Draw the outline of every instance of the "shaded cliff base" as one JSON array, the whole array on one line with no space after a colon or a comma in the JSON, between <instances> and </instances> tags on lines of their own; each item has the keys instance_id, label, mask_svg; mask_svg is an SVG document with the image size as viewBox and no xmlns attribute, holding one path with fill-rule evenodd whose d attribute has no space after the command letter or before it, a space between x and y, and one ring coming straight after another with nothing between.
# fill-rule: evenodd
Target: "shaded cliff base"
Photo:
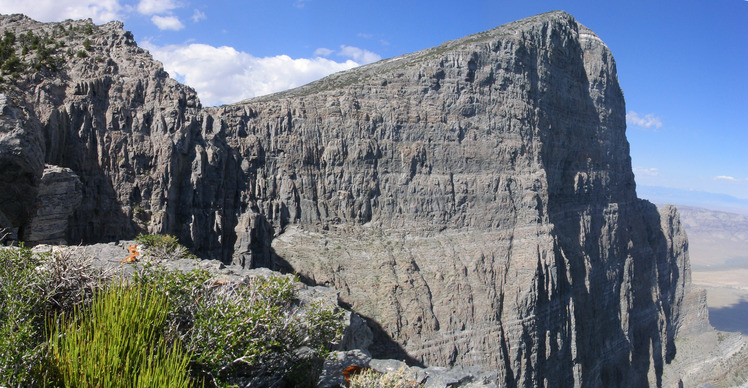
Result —
<instances>
[{"instance_id":1,"label":"shaded cliff base","mask_svg":"<svg viewBox=\"0 0 748 388\"><path fill-rule=\"evenodd\" d=\"M710 322L713 327L718 330L732 332L739 332L744 335L748 335L748 290L742 289L736 289L725 287L710 287L705 289L707 290L707 303L709 307Z\"/></svg>"},{"instance_id":2,"label":"shaded cliff base","mask_svg":"<svg viewBox=\"0 0 748 388\"><path fill-rule=\"evenodd\" d=\"M675 339L676 353L674 359L664 367L662 377L663 387L707 387L711 386L722 387L733 387L748 383L748 345L741 333L716 330L709 323L710 312L706 308L707 291L703 289L692 286L685 296L683 304L683 312L681 316L686 318L681 324Z\"/></svg>"},{"instance_id":3,"label":"shaded cliff base","mask_svg":"<svg viewBox=\"0 0 748 388\"><path fill-rule=\"evenodd\" d=\"M672 363L664 367L663 380L663 387L695 387L705 384L709 384L719 387L735 387L748 383L748 349L744 339L740 333L733 333L714 330L709 330L698 334L676 338L678 353Z\"/></svg>"},{"instance_id":4,"label":"shaded cliff base","mask_svg":"<svg viewBox=\"0 0 748 388\"><path fill-rule=\"evenodd\" d=\"M484 352L466 337L466 333L477 334L487 330L471 313L454 309L450 322L442 322L443 327L441 335L431 336L425 332L434 321L433 316L421 314L426 303L434 310L450 309L450 303L445 301L445 294L457 295L476 284L469 279L478 262L450 262L448 267L464 265L465 280L456 276L461 270L455 271L450 275L445 274L440 287L435 287L433 281L425 292L418 292L420 277L433 275L445 268L417 266L418 260L428 253L445 251L439 256L465 258L465 251L475 251L481 248L496 250L495 245L502 245L497 235L480 231L475 232L393 231L383 234L375 228L362 227L355 234L350 230L343 236L336 237L330 233L324 234L292 227L273 241L276 269L288 270L301 263L313 263L304 280L310 284L331 285L341 279L355 279L371 292L378 294L382 303L374 307L366 305L372 296L343 282L339 289L341 298L355 311L366 316L371 324L376 319L388 321L387 315L398 314L398 324L391 334L410 337L401 348L380 325L370 349L376 358L397 358L391 354L407 352L410 365L423 365L412 358L427 360L426 365L437 368L448 355L439 353L446 343L453 343L455 359L451 359L451 365L480 365L482 359L499 356ZM649 387L735 387L748 382L748 345L740 333L715 330L710 324L710 311L706 306L707 294L705 290L689 284L685 293L673 359L664 364L660 377L652 367L648 376ZM421 332L414 333L407 323L418 320ZM365 365L359 359L350 365ZM415 337L431 338L425 341L414 340ZM358 236L351 242L350 234ZM522 276L520 271L511 277ZM506 328L512 324L505 322Z\"/></svg>"}]
</instances>

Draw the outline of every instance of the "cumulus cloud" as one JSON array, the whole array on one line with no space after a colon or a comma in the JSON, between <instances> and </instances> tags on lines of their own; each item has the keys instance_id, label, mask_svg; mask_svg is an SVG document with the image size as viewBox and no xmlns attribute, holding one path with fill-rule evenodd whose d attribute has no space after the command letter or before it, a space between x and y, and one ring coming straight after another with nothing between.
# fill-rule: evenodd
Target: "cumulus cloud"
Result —
<instances>
[{"instance_id":1,"label":"cumulus cloud","mask_svg":"<svg viewBox=\"0 0 748 388\"><path fill-rule=\"evenodd\" d=\"M359 63L364 64L372 63L378 61L382 59L379 55L370 51L356 47L351 46L341 45L340 50L337 54L343 57L348 57Z\"/></svg>"},{"instance_id":2,"label":"cumulus cloud","mask_svg":"<svg viewBox=\"0 0 748 388\"><path fill-rule=\"evenodd\" d=\"M739 180L734 177L730 176L726 176L722 175L724 176L717 176L713 179L717 180L721 180L733 182L739 182L737 181Z\"/></svg>"},{"instance_id":3,"label":"cumulus cloud","mask_svg":"<svg viewBox=\"0 0 748 388\"><path fill-rule=\"evenodd\" d=\"M141 0L137 6L137 10L142 14L148 15L157 14L162 14L168 12L181 6L175 1L173 0Z\"/></svg>"},{"instance_id":4,"label":"cumulus cloud","mask_svg":"<svg viewBox=\"0 0 748 388\"><path fill-rule=\"evenodd\" d=\"M659 172L657 168L633 167L633 171L636 175L640 175L640 176L644 175L649 176L658 176Z\"/></svg>"},{"instance_id":5,"label":"cumulus cloud","mask_svg":"<svg viewBox=\"0 0 748 388\"><path fill-rule=\"evenodd\" d=\"M117 20L122 19L121 11L124 9L118 0L36 0L32 1L26 0L0 0L0 13L6 14L19 13L25 14L34 19L45 22L61 21L67 19L82 19L91 18L94 22L99 24L108 22L112 20Z\"/></svg>"},{"instance_id":6,"label":"cumulus cloud","mask_svg":"<svg viewBox=\"0 0 748 388\"><path fill-rule=\"evenodd\" d=\"M253 97L272 93L303 85L332 73L352 68L362 64L352 60L338 62L320 57L295 59L285 55L259 58L226 46L218 47L202 44L174 45L159 47L146 42L142 46L150 51L155 58L161 61L168 72L177 79L196 89L202 103L207 106L236 102Z\"/></svg>"},{"instance_id":7,"label":"cumulus cloud","mask_svg":"<svg viewBox=\"0 0 748 388\"><path fill-rule=\"evenodd\" d=\"M207 18L206 14L203 12L197 9L195 9L191 18L192 18L193 22L197 23L198 22Z\"/></svg>"},{"instance_id":8,"label":"cumulus cloud","mask_svg":"<svg viewBox=\"0 0 748 388\"><path fill-rule=\"evenodd\" d=\"M662 122L660 118L651 113L647 114L642 117L637 112L633 111L629 111L626 116L626 120L627 124L632 125L638 126L642 128L648 129L652 127L658 129L662 127Z\"/></svg>"},{"instance_id":9,"label":"cumulus cloud","mask_svg":"<svg viewBox=\"0 0 748 388\"><path fill-rule=\"evenodd\" d=\"M164 16L154 15L150 20L161 30L171 30L176 31L180 30L184 28L184 26L179 19L175 16Z\"/></svg>"}]
</instances>

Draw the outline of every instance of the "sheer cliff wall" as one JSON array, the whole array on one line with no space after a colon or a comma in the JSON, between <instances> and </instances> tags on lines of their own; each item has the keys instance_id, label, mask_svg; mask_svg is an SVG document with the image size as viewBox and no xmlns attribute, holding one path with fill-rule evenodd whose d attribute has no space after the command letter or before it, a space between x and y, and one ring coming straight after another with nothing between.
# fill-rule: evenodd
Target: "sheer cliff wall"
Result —
<instances>
[{"instance_id":1,"label":"sheer cliff wall","mask_svg":"<svg viewBox=\"0 0 748 388\"><path fill-rule=\"evenodd\" d=\"M76 193L81 199L69 216L65 240L74 244L129 238L140 232L175 234L198 255L246 265L296 271L307 281L336 287L342 301L367 318L378 339L371 349L378 357L395 357L432 365L480 365L496 369L507 386L644 386L661 378L663 365L676 354L674 338L682 322L681 303L689 291L690 277L685 236L672 207L660 214L654 206L637 198L625 132L625 106L610 49L591 31L561 11L526 19L422 51L344 72L291 91L216 108L202 108L194 92L172 80L117 22L97 27L90 37L62 32L91 22L37 23L17 15L2 18L0 27L22 33L29 29L56 34L71 48L83 47L83 38L92 40L90 56L68 61L63 67L19 79L3 101L3 138L24 160L0 151L0 160L19 174L0 173L7 188L0 197L0 221L23 237L36 215L20 210L11 193L37 191L45 164L67 168L77 176Z\"/></svg>"}]
</instances>

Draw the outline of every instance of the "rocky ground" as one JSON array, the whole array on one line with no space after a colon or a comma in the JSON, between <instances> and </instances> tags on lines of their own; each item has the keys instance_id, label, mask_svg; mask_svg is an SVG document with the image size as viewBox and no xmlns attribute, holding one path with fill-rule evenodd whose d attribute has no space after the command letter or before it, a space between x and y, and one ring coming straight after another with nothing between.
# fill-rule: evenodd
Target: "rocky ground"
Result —
<instances>
[{"instance_id":1,"label":"rocky ground","mask_svg":"<svg viewBox=\"0 0 748 388\"><path fill-rule=\"evenodd\" d=\"M373 334L361 317L348 310L344 316L346 324L343 336L338 345L338 350L332 352L325 363L319 382L319 387L329 388L346 386L343 370L350 366L359 366L373 370L379 373L392 373L405 368L412 376L412 382L434 388L459 387L499 387L498 375L478 367L462 367L450 368L409 366L400 360L372 358L369 348L372 344ZM215 260L201 260L194 258L159 260L147 256L147 250L134 241L121 241L114 243L73 246L39 244L32 250L37 253L52 252L65 256L69 255L86 258L91 265L103 269L109 276L129 277L143 265L159 265L169 269L187 272L197 269L208 271L219 284L232 283L239 283L253 277L291 276L263 268L249 269L234 265L227 265ZM298 303L302 306L314 303L318 303L343 309L338 298L338 291L324 286L309 286L299 283L297 290ZM126 262L125 260L132 252L126 248L136 246L138 253L143 252L134 262Z\"/></svg>"}]
</instances>

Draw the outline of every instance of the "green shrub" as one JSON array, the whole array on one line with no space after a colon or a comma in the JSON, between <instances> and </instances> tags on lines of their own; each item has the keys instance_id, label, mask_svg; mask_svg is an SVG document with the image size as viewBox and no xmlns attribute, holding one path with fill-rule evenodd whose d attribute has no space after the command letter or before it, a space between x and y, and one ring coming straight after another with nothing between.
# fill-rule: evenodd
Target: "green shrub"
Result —
<instances>
[{"instance_id":1,"label":"green shrub","mask_svg":"<svg viewBox=\"0 0 748 388\"><path fill-rule=\"evenodd\" d=\"M163 247L163 248L173 250L179 247L178 239L174 236L170 235L148 234L144 234L140 233L135 239L136 242L142 245L146 248Z\"/></svg>"},{"instance_id":2,"label":"green shrub","mask_svg":"<svg viewBox=\"0 0 748 388\"><path fill-rule=\"evenodd\" d=\"M202 269L185 273L149 263L140 266L127 285L116 283L112 285L102 270L93 268L90 261L73 256L56 253L39 255L25 249L0 249L0 386L38 386L53 384L72 386L107 386L112 376L132 386L165 386L150 377L185 383L187 374L205 378L212 386L267 385L282 381L288 386L312 385L317 380L322 362L332 342L338 339L343 329L342 314L335 306L315 302L303 304L297 300L297 279L285 276L251 277L238 284L218 282Z\"/></svg>"},{"instance_id":3,"label":"green shrub","mask_svg":"<svg viewBox=\"0 0 748 388\"><path fill-rule=\"evenodd\" d=\"M168 296L171 308L168 315L165 336L169 338L180 337L192 328L195 311L198 307L197 301L208 296L211 283L210 274L203 270L194 270L187 273L169 270L161 266L146 263L133 277L133 282L137 284L150 285L157 289L164 294Z\"/></svg>"},{"instance_id":4,"label":"green shrub","mask_svg":"<svg viewBox=\"0 0 748 388\"><path fill-rule=\"evenodd\" d=\"M390 373L382 374L370 369L366 369L361 372L350 377L350 382L349 387L354 388L417 388L425 386L416 382L416 376L414 372L409 369L404 363L398 370Z\"/></svg>"},{"instance_id":5,"label":"green shrub","mask_svg":"<svg viewBox=\"0 0 748 388\"><path fill-rule=\"evenodd\" d=\"M45 302L40 296L44 288L44 273L37 273L36 268L45 260L41 256L33 255L29 249L0 249L0 384L15 385L35 381L35 367L41 364L44 357L43 346L43 333Z\"/></svg>"},{"instance_id":6,"label":"green shrub","mask_svg":"<svg viewBox=\"0 0 748 388\"><path fill-rule=\"evenodd\" d=\"M76 54L77 57L80 58L84 58L88 57L88 56L87 52L83 50L79 50Z\"/></svg>"},{"instance_id":7,"label":"green shrub","mask_svg":"<svg viewBox=\"0 0 748 388\"><path fill-rule=\"evenodd\" d=\"M188 370L189 354L183 351L177 340L169 347L163 333L170 307L168 297L157 290L141 284L130 286L123 284L115 284L102 294L96 297L90 309L77 309L71 318L61 317L50 331L51 363L59 377L59 383L66 387L187 387L191 385Z\"/></svg>"},{"instance_id":8,"label":"green shrub","mask_svg":"<svg viewBox=\"0 0 748 388\"><path fill-rule=\"evenodd\" d=\"M196 259L196 256L190 254L188 249L179 243L178 239L174 236L170 235L144 234L140 233L135 240L138 244L142 244L146 251L146 255L155 260L169 260L185 258L191 258Z\"/></svg>"},{"instance_id":9,"label":"green shrub","mask_svg":"<svg viewBox=\"0 0 748 388\"><path fill-rule=\"evenodd\" d=\"M15 54L11 54L11 56L2 64L1 68L5 74L9 74L18 73L24 70L25 65Z\"/></svg>"},{"instance_id":10,"label":"green shrub","mask_svg":"<svg viewBox=\"0 0 748 388\"><path fill-rule=\"evenodd\" d=\"M36 254L25 248L0 248L0 385L15 386L37 386L44 380L46 355L45 316L72 310L79 306L87 305L92 299L94 294L108 278L100 269L93 268L90 262L77 257L55 253Z\"/></svg>"},{"instance_id":11,"label":"green shrub","mask_svg":"<svg viewBox=\"0 0 748 388\"><path fill-rule=\"evenodd\" d=\"M233 384L256 385L269 381L278 381L288 378L315 382L321 363L331 343L341 336L343 327L342 312L318 303L311 303L299 312L296 299L296 279L284 276L258 277L248 278L241 284L216 284L204 270L185 273L147 265L133 278L136 283L155 284L171 299L172 307L167 326L167 338L183 338L186 349L193 354L191 365L192 374L205 376L217 386L229 386ZM305 355L299 355L298 350L304 346L311 350Z\"/></svg>"},{"instance_id":12,"label":"green shrub","mask_svg":"<svg viewBox=\"0 0 748 388\"><path fill-rule=\"evenodd\" d=\"M296 321L290 318L289 310L293 293L293 283L285 277L253 278L248 286L218 289L209 297L201 301L194 318L194 326L187 341L188 345L195 353L195 361L207 370L218 371L218 377L224 378L234 374L251 376L262 373L262 368L274 371L284 367L295 346L294 336L297 332ZM240 337L232 333L246 333Z\"/></svg>"}]
</instances>

